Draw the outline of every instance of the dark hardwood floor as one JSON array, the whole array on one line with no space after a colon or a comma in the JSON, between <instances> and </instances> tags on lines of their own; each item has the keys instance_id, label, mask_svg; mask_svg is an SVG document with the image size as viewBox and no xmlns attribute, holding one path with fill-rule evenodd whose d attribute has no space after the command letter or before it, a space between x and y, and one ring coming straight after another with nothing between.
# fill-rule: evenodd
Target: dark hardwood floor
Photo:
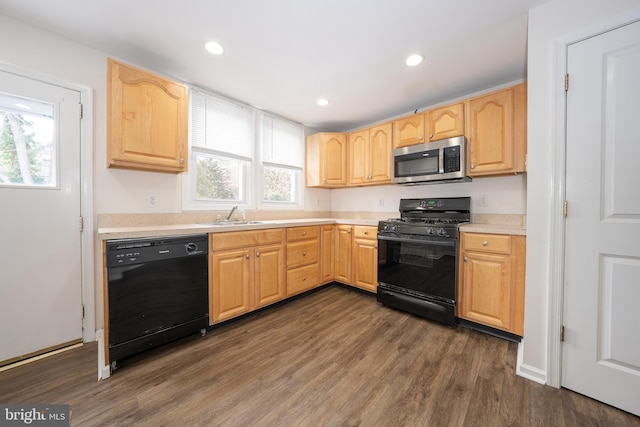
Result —
<instances>
[{"instance_id":1,"label":"dark hardwood floor","mask_svg":"<svg viewBox=\"0 0 640 427\"><path fill-rule=\"evenodd\" d=\"M205 337L195 336L123 361L109 379L97 382L97 347L95 343L0 373L0 403L68 403L71 408L71 424L82 426L124 425L165 426L640 426L640 418L564 389L559 390L532 382L515 375L516 344L461 327L450 328L380 306L372 297L334 286L211 331Z\"/></svg>"}]
</instances>

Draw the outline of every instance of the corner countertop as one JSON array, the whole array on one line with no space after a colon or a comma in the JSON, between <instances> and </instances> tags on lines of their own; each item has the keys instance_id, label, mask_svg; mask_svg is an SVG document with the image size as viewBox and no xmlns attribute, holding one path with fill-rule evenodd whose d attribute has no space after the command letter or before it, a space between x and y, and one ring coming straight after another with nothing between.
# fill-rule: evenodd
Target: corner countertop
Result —
<instances>
[{"instance_id":1,"label":"corner countertop","mask_svg":"<svg viewBox=\"0 0 640 427\"><path fill-rule=\"evenodd\" d=\"M251 223L235 225L215 225L202 223L160 225L133 226L123 227L102 227L97 230L98 238L104 240L155 237L165 236L186 235L236 231L241 231L256 230L283 227L290 227L329 224L346 224L370 226L377 226L379 220L367 219L347 219L343 218L339 219L329 218L306 218L300 219L268 220Z\"/></svg>"}]
</instances>

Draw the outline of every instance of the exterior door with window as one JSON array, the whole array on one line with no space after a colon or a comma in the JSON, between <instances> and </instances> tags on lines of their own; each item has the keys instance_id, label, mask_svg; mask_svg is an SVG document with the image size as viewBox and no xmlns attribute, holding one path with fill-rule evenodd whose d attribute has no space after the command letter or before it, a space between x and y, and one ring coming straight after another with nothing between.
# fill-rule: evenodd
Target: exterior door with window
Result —
<instances>
[{"instance_id":1,"label":"exterior door with window","mask_svg":"<svg viewBox=\"0 0 640 427\"><path fill-rule=\"evenodd\" d=\"M637 162L640 157L638 101L640 94L640 21L568 46L567 62L570 79L567 95L567 142L566 195L568 202L568 215L566 223L564 306L563 322L565 326L562 367L562 386L640 416L640 312L637 305L640 300L640 173Z\"/></svg>"},{"instance_id":2,"label":"exterior door with window","mask_svg":"<svg viewBox=\"0 0 640 427\"><path fill-rule=\"evenodd\" d=\"M80 220L80 93L4 71L0 71L0 237L0 347L0 366L81 341L82 337L81 241Z\"/></svg>"}]
</instances>

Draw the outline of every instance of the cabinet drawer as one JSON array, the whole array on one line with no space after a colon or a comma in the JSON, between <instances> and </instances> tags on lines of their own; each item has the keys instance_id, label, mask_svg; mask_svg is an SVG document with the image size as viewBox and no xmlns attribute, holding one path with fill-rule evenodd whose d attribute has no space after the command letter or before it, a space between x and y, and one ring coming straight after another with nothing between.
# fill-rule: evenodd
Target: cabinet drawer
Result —
<instances>
[{"instance_id":1,"label":"cabinet drawer","mask_svg":"<svg viewBox=\"0 0 640 427\"><path fill-rule=\"evenodd\" d=\"M287 267L288 269L310 264L317 263L319 259L319 249L318 240L313 240L309 241L304 241L287 244Z\"/></svg>"},{"instance_id":2,"label":"cabinet drawer","mask_svg":"<svg viewBox=\"0 0 640 427\"><path fill-rule=\"evenodd\" d=\"M377 227L369 226L354 226L354 234L355 238L357 238L377 240Z\"/></svg>"},{"instance_id":3,"label":"cabinet drawer","mask_svg":"<svg viewBox=\"0 0 640 427\"><path fill-rule=\"evenodd\" d=\"M319 284L319 263L314 264L294 269L287 271L287 295L289 296L314 288Z\"/></svg>"},{"instance_id":4,"label":"cabinet drawer","mask_svg":"<svg viewBox=\"0 0 640 427\"><path fill-rule=\"evenodd\" d=\"M309 239L317 239L319 236L319 226L307 226L303 227L297 227L287 228L287 241L289 242L302 240Z\"/></svg>"},{"instance_id":5,"label":"cabinet drawer","mask_svg":"<svg viewBox=\"0 0 640 427\"><path fill-rule=\"evenodd\" d=\"M284 235L284 229L267 229L258 231L246 231L219 233L210 233L210 251L214 251L221 250L244 247L252 247L260 245L279 243L283 241Z\"/></svg>"},{"instance_id":6,"label":"cabinet drawer","mask_svg":"<svg viewBox=\"0 0 640 427\"><path fill-rule=\"evenodd\" d=\"M486 251L494 253L511 254L511 241L512 237L509 235L483 234L479 233L462 233L462 249L467 250Z\"/></svg>"}]
</instances>

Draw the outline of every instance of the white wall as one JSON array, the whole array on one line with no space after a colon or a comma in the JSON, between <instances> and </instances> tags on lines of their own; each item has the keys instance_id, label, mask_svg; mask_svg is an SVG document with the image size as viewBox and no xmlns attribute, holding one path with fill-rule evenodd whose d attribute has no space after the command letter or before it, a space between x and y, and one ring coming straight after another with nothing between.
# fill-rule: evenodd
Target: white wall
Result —
<instances>
[{"instance_id":1,"label":"white wall","mask_svg":"<svg viewBox=\"0 0 640 427\"><path fill-rule=\"evenodd\" d=\"M563 121L563 111L558 111L557 97L564 84L564 70L558 68L559 64L556 48L561 41L578 34L586 35L591 31L601 31L611 24L619 24L637 14L638 0L553 0L530 11L529 18L528 57L528 171L527 204L527 261L524 345L522 351L522 365L526 374L546 383L550 361L548 357L548 342L547 325L550 309L548 299L550 290L563 284L552 283L551 258L551 218L562 214L558 211L552 212L554 196L558 191L558 182L553 180L555 167L555 152L557 144L564 144L562 137L557 134L557 125Z\"/></svg>"},{"instance_id":2,"label":"white wall","mask_svg":"<svg viewBox=\"0 0 640 427\"><path fill-rule=\"evenodd\" d=\"M400 198L443 197L457 197L472 196L472 213L519 214L526 214L526 175L521 174L501 177L476 178L470 182L463 182L408 186L395 185L336 189L332 190L331 199L331 204L333 212L389 212L391 216L395 217L399 216L398 210ZM488 204L485 208L479 206L480 195L488 195ZM379 205L381 200L383 205Z\"/></svg>"}]
</instances>

